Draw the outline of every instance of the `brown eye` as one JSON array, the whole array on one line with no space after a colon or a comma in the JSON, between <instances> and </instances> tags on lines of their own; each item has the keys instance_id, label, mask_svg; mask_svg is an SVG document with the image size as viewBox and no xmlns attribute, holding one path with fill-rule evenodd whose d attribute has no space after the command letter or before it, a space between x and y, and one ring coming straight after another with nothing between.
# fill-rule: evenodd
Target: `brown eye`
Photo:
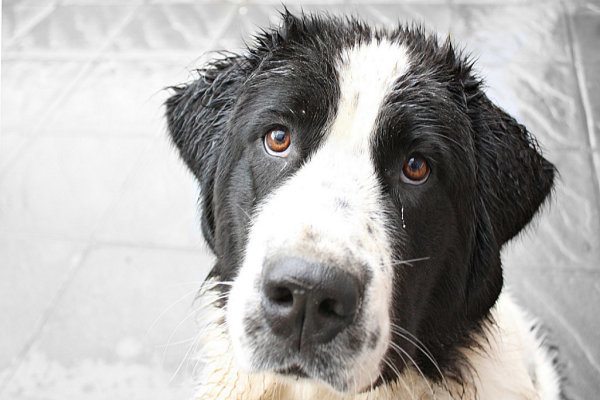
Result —
<instances>
[{"instance_id":1,"label":"brown eye","mask_svg":"<svg viewBox=\"0 0 600 400\"><path fill-rule=\"evenodd\" d=\"M291 134L288 129L281 127L272 129L265 135L264 140L265 148L267 152L271 155L279 157L287 157L289 152L289 148L291 143Z\"/></svg>"},{"instance_id":2,"label":"brown eye","mask_svg":"<svg viewBox=\"0 0 600 400\"><path fill-rule=\"evenodd\" d=\"M402 169L402 174L401 176L403 181L410 184L420 184L425 182L428 177L430 173L430 169L428 164L426 160L422 157L417 155L412 155L407 158L404 163Z\"/></svg>"}]
</instances>

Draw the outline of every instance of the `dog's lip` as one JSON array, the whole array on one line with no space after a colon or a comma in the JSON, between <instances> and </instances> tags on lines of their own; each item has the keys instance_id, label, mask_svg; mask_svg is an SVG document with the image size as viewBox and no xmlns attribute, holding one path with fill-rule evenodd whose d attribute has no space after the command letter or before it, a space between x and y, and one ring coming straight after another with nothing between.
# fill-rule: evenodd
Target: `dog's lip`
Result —
<instances>
[{"instance_id":1,"label":"dog's lip","mask_svg":"<svg viewBox=\"0 0 600 400\"><path fill-rule=\"evenodd\" d=\"M288 376L293 376L301 378L310 378L309 376L300 365L296 364L287 367L276 371L279 375L280 374Z\"/></svg>"},{"instance_id":2,"label":"dog's lip","mask_svg":"<svg viewBox=\"0 0 600 400\"><path fill-rule=\"evenodd\" d=\"M300 379L312 379L299 364L293 364L289 366L275 371L278 374L293 378ZM380 384L384 382L382 375L378 375L377 379L373 382L371 382L363 387L357 390L356 394L363 394L369 392Z\"/></svg>"}]
</instances>

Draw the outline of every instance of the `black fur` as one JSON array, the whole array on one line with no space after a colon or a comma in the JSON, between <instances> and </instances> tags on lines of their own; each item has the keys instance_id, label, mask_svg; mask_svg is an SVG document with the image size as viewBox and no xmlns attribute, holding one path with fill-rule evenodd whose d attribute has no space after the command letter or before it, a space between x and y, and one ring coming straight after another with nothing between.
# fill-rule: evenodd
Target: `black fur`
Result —
<instances>
[{"instance_id":1,"label":"black fur","mask_svg":"<svg viewBox=\"0 0 600 400\"><path fill-rule=\"evenodd\" d=\"M390 31L376 31L357 20L302 15L298 18L285 11L281 28L261 33L245 54L227 56L203 68L197 81L174 88L175 94L166 102L170 134L181 155L201 184L202 232L218 260L211 274L222 280L233 280L240 263L254 206L287 178L277 174L276 162L264 159L261 138L270 127L281 124L301 133L289 173L299 168L326 135L325 124L334 113L340 92L334 64L341 50L352 44L384 37L408 47L412 66L399 78L379 117L374 160L384 191L385 207L397 215L388 222L395 227L395 253L410 259L428 257L416 267L397 268L392 319L424 343L447 376L457 377L462 361L456 349L470 344L499 295L503 283L499 249L526 226L553 187L554 166L543 158L535 141L526 129L488 99L468 59L454 49L449 41L441 43L418 27L400 26ZM424 185L407 190L400 183L399 175L404 157L413 152L423 154L431 162L432 174ZM424 353L416 351L414 344L397 335L393 339L413 356L427 377L439 379L438 370ZM403 367L403 360L390 350L388 356L399 370ZM382 378L391 379L395 373L387 367ZM400 229L402 208L407 229Z\"/></svg>"}]
</instances>

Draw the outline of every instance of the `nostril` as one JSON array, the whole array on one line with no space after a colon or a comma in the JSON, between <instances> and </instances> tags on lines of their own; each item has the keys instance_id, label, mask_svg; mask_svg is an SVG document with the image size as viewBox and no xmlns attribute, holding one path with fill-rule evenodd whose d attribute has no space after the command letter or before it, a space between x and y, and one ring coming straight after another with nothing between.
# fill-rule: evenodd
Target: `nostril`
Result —
<instances>
[{"instance_id":1,"label":"nostril","mask_svg":"<svg viewBox=\"0 0 600 400\"><path fill-rule=\"evenodd\" d=\"M287 258L266 264L263 272L261 309L272 334L286 341L287 345L295 349L329 342L353 322L358 312L361 300L361 282L357 277L340 268L323 265L296 258Z\"/></svg>"},{"instance_id":2,"label":"nostril","mask_svg":"<svg viewBox=\"0 0 600 400\"><path fill-rule=\"evenodd\" d=\"M266 294L269 300L274 304L285 307L293 306L293 299L294 299L292 291L289 288L282 286L269 287Z\"/></svg>"},{"instance_id":3,"label":"nostril","mask_svg":"<svg viewBox=\"0 0 600 400\"><path fill-rule=\"evenodd\" d=\"M318 309L319 314L324 317L328 318L332 317L343 318L347 316L347 313L345 312L343 304L341 302L331 298L327 298L320 303Z\"/></svg>"}]
</instances>

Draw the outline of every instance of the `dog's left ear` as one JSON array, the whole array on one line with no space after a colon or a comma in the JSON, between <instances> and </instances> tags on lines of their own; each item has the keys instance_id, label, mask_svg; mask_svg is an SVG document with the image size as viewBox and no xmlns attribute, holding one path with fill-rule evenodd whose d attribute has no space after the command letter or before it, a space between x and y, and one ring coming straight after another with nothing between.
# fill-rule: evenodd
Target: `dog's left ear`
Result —
<instances>
[{"instance_id":1,"label":"dog's left ear","mask_svg":"<svg viewBox=\"0 0 600 400\"><path fill-rule=\"evenodd\" d=\"M535 139L526 128L489 100L486 95L481 92L471 99L468 111L472 124L479 169L477 173L478 188L492 223L493 231L497 244L501 246L512 238L528 224L552 189L556 167L543 157Z\"/></svg>"},{"instance_id":2,"label":"dog's left ear","mask_svg":"<svg viewBox=\"0 0 600 400\"><path fill-rule=\"evenodd\" d=\"M469 284L467 290L467 300L470 311L475 315L484 314L494 303L502 287L502 273L500 257L500 250L503 245L521 231L531 220L552 189L555 173L555 167L543 157L535 139L526 128L490 101L480 88L480 83L473 80L470 86L470 94L467 86L467 106L472 128L473 140L477 162L477 200L475 206L476 221L475 246Z\"/></svg>"},{"instance_id":3,"label":"dog's left ear","mask_svg":"<svg viewBox=\"0 0 600 400\"><path fill-rule=\"evenodd\" d=\"M214 232L215 228L212 202L217 165L228 129L229 118L235 103L238 91L246 75L244 64L247 60L241 56L234 55L213 61L200 71L200 77L193 82L172 88L174 93L166 102L166 114L170 136L183 159L200 184L202 213L201 220L203 236L214 252Z\"/></svg>"},{"instance_id":4,"label":"dog's left ear","mask_svg":"<svg viewBox=\"0 0 600 400\"><path fill-rule=\"evenodd\" d=\"M246 54L234 54L211 61L203 68L199 70L199 77L195 81L171 88L174 92L165 104L169 133L182 158L200 183L201 191L201 206L202 210L201 221L203 234L211 249L215 252L215 228L213 199L219 159L224 149L223 145L227 136L235 133L230 132L229 122L234 110L244 82L261 63L286 42L294 40L304 35L305 19L296 18L286 10L282 14L283 22L280 28L264 31L258 34Z\"/></svg>"}]
</instances>

